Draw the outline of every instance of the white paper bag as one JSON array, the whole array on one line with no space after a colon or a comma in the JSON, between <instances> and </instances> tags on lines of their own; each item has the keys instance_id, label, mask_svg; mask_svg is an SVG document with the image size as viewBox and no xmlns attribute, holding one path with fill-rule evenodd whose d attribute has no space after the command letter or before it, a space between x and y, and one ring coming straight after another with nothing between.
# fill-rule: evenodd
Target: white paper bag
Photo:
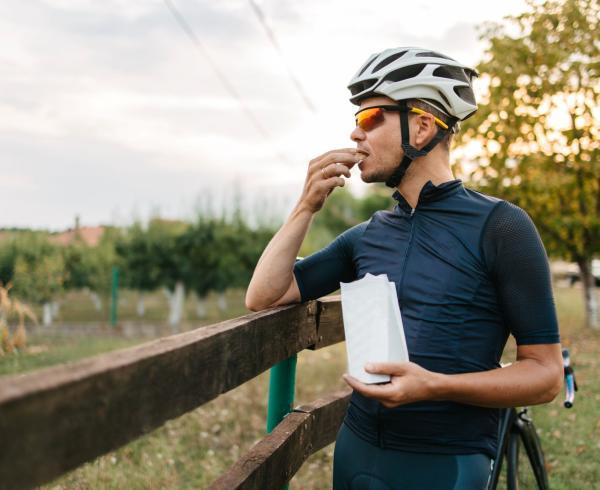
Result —
<instances>
[{"instance_id":1,"label":"white paper bag","mask_svg":"<svg viewBox=\"0 0 600 490\"><path fill-rule=\"evenodd\" d=\"M348 373L364 383L376 383L389 381L391 376L384 374L373 374L365 372L364 365L368 362L400 362L409 360L408 353L396 291L395 284L389 280L385 274L375 276L367 273L364 278L350 283L340 283L342 302L342 310L348 361Z\"/></svg>"}]
</instances>

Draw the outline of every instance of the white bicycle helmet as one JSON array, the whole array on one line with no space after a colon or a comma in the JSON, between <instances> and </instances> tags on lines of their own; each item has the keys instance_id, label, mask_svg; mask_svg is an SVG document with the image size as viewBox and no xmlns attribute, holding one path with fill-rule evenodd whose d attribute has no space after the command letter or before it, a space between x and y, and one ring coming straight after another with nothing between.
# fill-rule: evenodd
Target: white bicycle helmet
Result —
<instances>
[{"instance_id":1,"label":"white bicycle helmet","mask_svg":"<svg viewBox=\"0 0 600 490\"><path fill-rule=\"evenodd\" d=\"M401 47L387 50L371 55L352 78L348 86L352 94L350 101L356 105L360 105L360 100L368 96L383 95L397 101L405 99L420 99L432 105L445 113L462 121L474 114L477 108L472 86L472 79L478 75L476 70L465 66L445 55L418 47Z\"/></svg>"},{"instance_id":2,"label":"white bicycle helmet","mask_svg":"<svg viewBox=\"0 0 600 490\"><path fill-rule=\"evenodd\" d=\"M475 69L464 66L448 56L426 49L415 47L402 47L387 50L371 55L352 78L348 86L351 93L350 101L359 106L362 99L379 95L386 96L398 102L398 110L400 114L402 145L404 157L394 172L386 182L388 187L396 187L415 158L425 155L450 132L454 132L459 123L476 113L477 107L472 87L472 79L478 75ZM411 110L407 105L408 99L418 99L431 105L449 116L448 129L439 128L437 133L431 141L420 150L409 144L409 135L408 114Z\"/></svg>"}]
</instances>

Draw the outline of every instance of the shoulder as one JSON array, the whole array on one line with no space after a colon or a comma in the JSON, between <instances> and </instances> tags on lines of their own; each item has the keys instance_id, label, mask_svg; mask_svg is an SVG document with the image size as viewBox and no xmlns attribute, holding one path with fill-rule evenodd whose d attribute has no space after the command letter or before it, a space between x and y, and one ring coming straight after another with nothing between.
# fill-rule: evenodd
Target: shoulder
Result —
<instances>
[{"instance_id":1,"label":"shoulder","mask_svg":"<svg viewBox=\"0 0 600 490\"><path fill-rule=\"evenodd\" d=\"M465 186L464 191L465 195L474 202L478 202L480 205L486 206L492 209L500 202L507 202L502 199L488 194L483 193Z\"/></svg>"},{"instance_id":2,"label":"shoulder","mask_svg":"<svg viewBox=\"0 0 600 490\"><path fill-rule=\"evenodd\" d=\"M506 200L465 187L465 193L474 205L482 206L485 210L484 216L486 216L481 235L493 233L495 235L509 233L516 228L521 230L525 229L536 230L533 221L527 212L522 208Z\"/></svg>"},{"instance_id":3,"label":"shoulder","mask_svg":"<svg viewBox=\"0 0 600 490\"><path fill-rule=\"evenodd\" d=\"M351 227L343 232L335 239L333 243L352 248L357 241L361 238L368 226L371 220L369 219Z\"/></svg>"},{"instance_id":4,"label":"shoulder","mask_svg":"<svg viewBox=\"0 0 600 490\"><path fill-rule=\"evenodd\" d=\"M485 227L486 232L498 238L508 235L525 232L537 234L536 227L528 213L522 208L508 201L503 200L499 200L494 206L491 211Z\"/></svg>"},{"instance_id":5,"label":"shoulder","mask_svg":"<svg viewBox=\"0 0 600 490\"><path fill-rule=\"evenodd\" d=\"M488 267L492 268L505 267L507 271L515 267L514 260L519 259L519 267L524 267L537 261L533 260L538 258L545 263L547 259L543 243L534 222L524 209L508 201L500 200L494 207L488 218L481 236L481 248ZM510 264L506 263L506 259L510 259Z\"/></svg>"}]
</instances>

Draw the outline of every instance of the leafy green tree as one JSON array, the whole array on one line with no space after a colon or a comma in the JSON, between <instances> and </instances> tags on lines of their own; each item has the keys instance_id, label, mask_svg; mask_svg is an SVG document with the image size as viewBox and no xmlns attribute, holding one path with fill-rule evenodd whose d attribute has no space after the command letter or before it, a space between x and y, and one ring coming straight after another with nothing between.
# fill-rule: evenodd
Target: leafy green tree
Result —
<instances>
[{"instance_id":1,"label":"leafy green tree","mask_svg":"<svg viewBox=\"0 0 600 490\"><path fill-rule=\"evenodd\" d=\"M82 289L87 288L106 299L110 292L111 285L112 267L117 264L118 256L115 249L117 237L117 232L108 229L104 234L98 245L92 247L78 239L63 249L62 253L65 265L65 289Z\"/></svg>"},{"instance_id":2,"label":"leafy green tree","mask_svg":"<svg viewBox=\"0 0 600 490\"><path fill-rule=\"evenodd\" d=\"M157 218L150 221L146 230L135 230L129 253L125 254L127 266L124 275L133 274L132 280L139 286L150 289L157 285L165 288L169 302L169 324L175 329L179 324L182 318L185 295L184 275L187 258L179 249L179 239L189 226L186 222L166 220ZM143 279L144 270L148 277Z\"/></svg>"},{"instance_id":3,"label":"leafy green tree","mask_svg":"<svg viewBox=\"0 0 600 490\"><path fill-rule=\"evenodd\" d=\"M369 185L368 190L364 197L357 202L357 213L359 222L367 220L377 211L382 210L391 210L397 202L392 198L393 190L380 183Z\"/></svg>"},{"instance_id":4,"label":"leafy green tree","mask_svg":"<svg viewBox=\"0 0 600 490\"><path fill-rule=\"evenodd\" d=\"M217 265L218 250L216 246L215 227L213 222L200 217L196 223L188 228L179 238L178 250L186 259L183 265L183 279L187 288L195 293L199 302L199 316L204 316L204 299L214 287L217 274Z\"/></svg>"},{"instance_id":5,"label":"leafy green tree","mask_svg":"<svg viewBox=\"0 0 600 490\"><path fill-rule=\"evenodd\" d=\"M43 305L43 325L50 325L52 321L52 312L50 303L63 291L65 276L65 266L63 257L59 248L48 241L46 236L36 233L25 233L12 241L14 262L12 276L9 280L13 283L13 294L20 299L29 302Z\"/></svg>"},{"instance_id":6,"label":"leafy green tree","mask_svg":"<svg viewBox=\"0 0 600 490\"><path fill-rule=\"evenodd\" d=\"M549 254L577 262L583 282L588 325L600 329L597 296L595 292L591 266L592 258L600 252L600 168L599 153L600 125L599 92L600 44L597 37L600 8L598 0L550 0L540 3L529 0L527 13L507 18L504 25L488 25L481 38L490 43L483 60L477 67L485 88L478 112L465 123L461 138L462 172L481 191L504 198L524 208L536 223ZM476 155L473 169L464 164L469 153Z\"/></svg>"}]
</instances>

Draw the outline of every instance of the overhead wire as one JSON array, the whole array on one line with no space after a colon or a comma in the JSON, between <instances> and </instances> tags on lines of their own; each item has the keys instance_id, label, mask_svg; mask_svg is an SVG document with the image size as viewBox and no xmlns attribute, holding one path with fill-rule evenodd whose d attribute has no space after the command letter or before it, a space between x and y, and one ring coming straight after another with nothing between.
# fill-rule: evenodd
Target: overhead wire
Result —
<instances>
[{"instance_id":1,"label":"overhead wire","mask_svg":"<svg viewBox=\"0 0 600 490\"><path fill-rule=\"evenodd\" d=\"M268 132L248 107L243 99L232 84L229 81L226 75L221 71L219 67L211 57L201 41L190 26L177 8L172 0L164 0L165 4L178 24L192 42L197 49L207 61L219 80L227 91L239 104L246 115L250 120L255 128L265 139L270 140L271 136ZM279 157L288 162L291 160L280 152L276 152Z\"/></svg>"},{"instance_id":2,"label":"overhead wire","mask_svg":"<svg viewBox=\"0 0 600 490\"><path fill-rule=\"evenodd\" d=\"M282 49L273 31L267 22L266 17L261 7L257 4L255 0L248 0L251 7L266 33L272 45L278 53L290 79L309 110L314 113L316 110L315 106L310 99L299 80L295 75L287 62Z\"/></svg>"}]
</instances>

